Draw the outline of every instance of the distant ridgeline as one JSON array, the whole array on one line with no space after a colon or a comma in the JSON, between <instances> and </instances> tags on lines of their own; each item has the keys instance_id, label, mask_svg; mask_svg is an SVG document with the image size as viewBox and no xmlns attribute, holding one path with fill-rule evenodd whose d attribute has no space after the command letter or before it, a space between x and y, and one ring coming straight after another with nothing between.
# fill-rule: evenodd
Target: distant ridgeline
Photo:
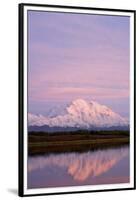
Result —
<instances>
[{"instance_id":1,"label":"distant ridgeline","mask_svg":"<svg viewBox=\"0 0 139 200\"><path fill-rule=\"evenodd\" d=\"M69 104L64 107L54 107L53 110L48 113L47 116L39 115L28 113L28 132L33 131L54 132L58 132L65 131L63 132L82 130L129 130L129 124L128 119L125 118L116 113L111 109L104 105L102 105L94 101L89 102L81 99L78 99L73 101Z\"/></svg>"},{"instance_id":2,"label":"distant ridgeline","mask_svg":"<svg viewBox=\"0 0 139 200\"><path fill-rule=\"evenodd\" d=\"M84 131L84 132L91 131L104 131L102 130L113 131L115 130L120 131L118 130L125 131L129 131L130 127L129 129L129 126L120 126L104 127L98 127L82 128L82 130L80 126L79 128L77 127L50 127L46 125L42 126L29 126L28 128L28 132L52 132L50 133L55 132L69 132Z\"/></svg>"}]
</instances>

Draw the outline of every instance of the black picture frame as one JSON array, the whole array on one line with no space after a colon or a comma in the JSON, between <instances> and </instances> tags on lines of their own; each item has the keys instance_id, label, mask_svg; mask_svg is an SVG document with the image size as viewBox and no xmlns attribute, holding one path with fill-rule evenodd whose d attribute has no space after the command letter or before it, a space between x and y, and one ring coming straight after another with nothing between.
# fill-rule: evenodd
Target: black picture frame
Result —
<instances>
[{"instance_id":1,"label":"black picture frame","mask_svg":"<svg viewBox=\"0 0 139 200\"><path fill-rule=\"evenodd\" d=\"M19 196L23 197L24 196L33 196L52 195L76 193L100 192L112 191L131 190L137 189L136 188L136 10L116 9L104 8L86 7L66 6L56 5L34 4L24 3L20 3L18 9L18 29L18 36L19 34L18 42L19 56L18 54L19 62L18 87L18 92L19 96L18 100L19 104L19 140L18 144L19 154L18 159L19 157L18 174L18 192ZM28 173L24 171L24 156L25 152L24 145L24 119L25 121L24 110L25 105L24 98L25 93L24 80L24 73L25 75L24 66L25 47L24 44L24 12L26 7L31 7L35 9L35 8L39 7L43 9L44 8L49 8L56 9L54 8L67 9L72 9L85 10L86 12L90 10L93 11L99 11L110 12L114 13L115 12L128 13L133 15L134 35L133 35L134 56L133 60L134 64L134 87L133 89L134 97L133 101L134 105L134 111L133 109L134 117L134 146L134 157L133 159L134 161L133 178L134 176L133 187L123 188L106 189L90 190L68 191L69 190L61 192L36 193L25 194L24 181L24 173Z\"/></svg>"}]
</instances>

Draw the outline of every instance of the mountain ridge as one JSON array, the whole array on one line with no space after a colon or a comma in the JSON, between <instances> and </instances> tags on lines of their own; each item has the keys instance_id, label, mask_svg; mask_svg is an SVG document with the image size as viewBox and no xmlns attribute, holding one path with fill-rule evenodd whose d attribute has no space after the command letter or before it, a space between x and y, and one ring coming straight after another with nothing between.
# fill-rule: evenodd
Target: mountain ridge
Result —
<instances>
[{"instance_id":1,"label":"mountain ridge","mask_svg":"<svg viewBox=\"0 0 139 200\"><path fill-rule=\"evenodd\" d=\"M45 132L56 133L60 132L58 133L65 132L70 132L83 131L87 131L85 130L90 131L129 131L129 126L120 126L104 127L91 127L87 129L87 128L82 129L77 127L50 127L46 125L42 125L44 126L29 126L28 129L29 132Z\"/></svg>"},{"instance_id":2,"label":"mountain ridge","mask_svg":"<svg viewBox=\"0 0 139 200\"><path fill-rule=\"evenodd\" d=\"M50 115L46 116L40 115L36 115L29 113L28 114L28 123L29 127L34 127L32 126L40 127L47 126L51 128L57 127L62 128L66 128L85 129L98 128L100 129L114 127L128 127L129 125L128 121L124 118L110 109L110 108L104 105L102 105L94 101L89 101L89 102L82 99L78 99L73 101L65 107L61 109L59 107L58 112L53 109L53 114L52 116L50 112Z\"/></svg>"}]
</instances>

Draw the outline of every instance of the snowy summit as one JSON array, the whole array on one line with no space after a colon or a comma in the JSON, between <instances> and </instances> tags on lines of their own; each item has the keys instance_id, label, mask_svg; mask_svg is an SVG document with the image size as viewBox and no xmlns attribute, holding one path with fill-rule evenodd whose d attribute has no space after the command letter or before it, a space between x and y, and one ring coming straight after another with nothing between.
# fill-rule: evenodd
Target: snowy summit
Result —
<instances>
[{"instance_id":1,"label":"snowy summit","mask_svg":"<svg viewBox=\"0 0 139 200\"><path fill-rule=\"evenodd\" d=\"M58 108L58 112L53 110L52 112L57 114L53 116L50 112L50 115L46 116L40 115L36 115L29 113L28 116L28 120L29 126L42 126L46 125L50 127L74 127L81 128L102 127L123 126L128 126L128 121L124 118L118 114L112 111L111 109L104 105L102 105L94 101L89 102L82 99L79 99L72 101L70 105L68 105L64 108Z\"/></svg>"}]
</instances>

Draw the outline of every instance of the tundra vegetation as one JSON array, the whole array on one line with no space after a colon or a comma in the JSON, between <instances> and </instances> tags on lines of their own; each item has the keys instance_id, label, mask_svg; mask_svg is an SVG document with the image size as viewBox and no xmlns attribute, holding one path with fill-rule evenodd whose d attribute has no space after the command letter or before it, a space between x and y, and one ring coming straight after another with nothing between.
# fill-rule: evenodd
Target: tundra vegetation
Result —
<instances>
[{"instance_id":1,"label":"tundra vegetation","mask_svg":"<svg viewBox=\"0 0 139 200\"><path fill-rule=\"evenodd\" d=\"M47 132L29 132L28 137L28 151L29 155L42 154L56 152L54 153L67 152L71 152L75 151L79 152L106 148L114 148L125 145L129 144L129 131L123 131L118 130L104 131L78 130L79 131L60 132L55 132L51 133Z\"/></svg>"}]
</instances>

